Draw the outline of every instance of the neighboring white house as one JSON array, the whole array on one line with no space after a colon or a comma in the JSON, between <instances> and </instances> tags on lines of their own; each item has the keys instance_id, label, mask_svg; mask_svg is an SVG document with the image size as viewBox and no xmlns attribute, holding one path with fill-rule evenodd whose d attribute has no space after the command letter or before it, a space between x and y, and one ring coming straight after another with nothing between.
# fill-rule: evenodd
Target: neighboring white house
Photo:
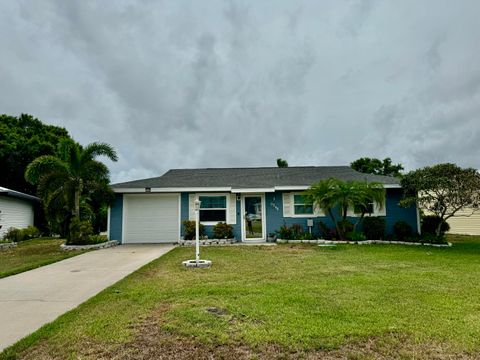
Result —
<instances>
[{"instance_id":1,"label":"neighboring white house","mask_svg":"<svg viewBox=\"0 0 480 360\"><path fill-rule=\"evenodd\" d=\"M17 228L24 228L34 224L34 204L40 200L37 197L2 187L0 187L0 239L3 237L7 230L12 227Z\"/></svg>"},{"instance_id":2,"label":"neighboring white house","mask_svg":"<svg viewBox=\"0 0 480 360\"><path fill-rule=\"evenodd\" d=\"M472 214L472 210L468 209L459 211L455 216L448 219L447 222L450 226L449 233L456 234L480 235L480 212L476 212Z\"/></svg>"}]
</instances>

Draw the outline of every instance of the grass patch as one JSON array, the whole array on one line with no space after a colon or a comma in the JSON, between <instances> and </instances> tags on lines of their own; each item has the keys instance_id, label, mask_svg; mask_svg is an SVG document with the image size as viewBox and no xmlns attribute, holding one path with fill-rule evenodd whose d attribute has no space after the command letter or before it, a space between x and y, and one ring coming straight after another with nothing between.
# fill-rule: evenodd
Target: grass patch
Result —
<instances>
[{"instance_id":1,"label":"grass patch","mask_svg":"<svg viewBox=\"0 0 480 360\"><path fill-rule=\"evenodd\" d=\"M213 260L213 268L206 270L181 268L181 261L192 257L193 248L178 248L146 266L5 351L0 359L26 358L188 358L195 354L202 358L347 358L478 358L480 351L480 283L477 278L480 271L480 237L469 237L449 248L430 248L395 245L342 245L335 248L323 248L311 245L282 245L274 247L204 247L202 257Z\"/></svg>"},{"instance_id":2,"label":"grass patch","mask_svg":"<svg viewBox=\"0 0 480 360\"><path fill-rule=\"evenodd\" d=\"M64 240L60 239L44 238L39 238L18 243L17 247L0 251L0 278L6 277L12 275L36 268L74 256L82 253L82 251L70 252L65 252L60 250L60 245L64 243Z\"/></svg>"}]
</instances>

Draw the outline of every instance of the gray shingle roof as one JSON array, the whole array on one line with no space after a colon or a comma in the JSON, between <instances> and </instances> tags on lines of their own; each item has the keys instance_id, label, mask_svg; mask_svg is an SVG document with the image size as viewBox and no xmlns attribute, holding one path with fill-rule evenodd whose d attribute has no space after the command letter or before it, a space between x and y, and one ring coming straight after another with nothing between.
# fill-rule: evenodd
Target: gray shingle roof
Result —
<instances>
[{"instance_id":1,"label":"gray shingle roof","mask_svg":"<svg viewBox=\"0 0 480 360\"><path fill-rule=\"evenodd\" d=\"M271 167L235 168L178 169L169 170L163 176L114 184L111 186L115 189L127 188L160 188L221 187L244 188L270 188L276 186L309 186L321 180L333 177L343 180L353 180L374 181L391 185L399 185L399 179L392 177L360 173L347 166L306 166L304 167L291 167L285 168Z\"/></svg>"}]
</instances>

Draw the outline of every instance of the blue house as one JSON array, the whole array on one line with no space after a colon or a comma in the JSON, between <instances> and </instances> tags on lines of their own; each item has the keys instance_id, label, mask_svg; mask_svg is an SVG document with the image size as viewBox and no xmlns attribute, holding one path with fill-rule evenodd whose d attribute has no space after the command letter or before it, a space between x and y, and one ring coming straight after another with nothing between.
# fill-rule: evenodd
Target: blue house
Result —
<instances>
[{"instance_id":1,"label":"blue house","mask_svg":"<svg viewBox=\"0 0 480 360\"><path fill-rule=\"evenodd\" d=\"M359 173L347 166L324 166L322 167L281 167L182 169L171 170L159 177L114 184L112 188L116 194L115 204L110 208L108 229L110 239L126 243L167 243L176 242L183 237L182 221L195 219L194 203L196 199L201 200L200 220L205 226L207 234L211 236L212 227L219 222L225 222L233 226L235 238L239 241L251 242L265 241L268 235L276 231L284 224L288 225L299 224L307 230L307 224L313 222L314 232L318 227L318 222L322 221L331 227L335 226L321 210L304 203L302 193L313 184L328 178L337 178L343 180L358 180L382 183L386 191L385 207L380 207L373 203L373 216L385 217L388 233L392 233L394 223L401 220L408 223L417 232L419 228L418 210L414 207L404 208L398 206L402 193L398 178ZM357 216L353 210L348 214L353 218Z\"/></svg>"}]
</instances>

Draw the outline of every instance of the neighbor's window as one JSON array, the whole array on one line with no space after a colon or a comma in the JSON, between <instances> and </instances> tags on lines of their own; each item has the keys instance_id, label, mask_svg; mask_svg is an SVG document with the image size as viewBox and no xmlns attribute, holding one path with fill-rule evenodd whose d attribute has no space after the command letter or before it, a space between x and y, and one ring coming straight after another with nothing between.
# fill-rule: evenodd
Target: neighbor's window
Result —
<instances>
[{"instance_id":1,"label":"neighbor's window","mask_svg":"<svg viewBox=\"0 0 480 360\"><path fill-rule=\"evenodd\" d=\"M313 213L313 205L311 204L305 204L305 197L301 195L294 195L294 214L297 215L312 215Z\"/></svg>"},{"instance_id":2,"label":"neighbor's window","mask_svg":"<svg viewBox=\"0 0 480 360\"><path fill-rule=\"evenodd\" d=\"M200 210L200 222L226 222L226 196L199 196L199 200L201 201Z\"/></svg>"}]
</instances>

